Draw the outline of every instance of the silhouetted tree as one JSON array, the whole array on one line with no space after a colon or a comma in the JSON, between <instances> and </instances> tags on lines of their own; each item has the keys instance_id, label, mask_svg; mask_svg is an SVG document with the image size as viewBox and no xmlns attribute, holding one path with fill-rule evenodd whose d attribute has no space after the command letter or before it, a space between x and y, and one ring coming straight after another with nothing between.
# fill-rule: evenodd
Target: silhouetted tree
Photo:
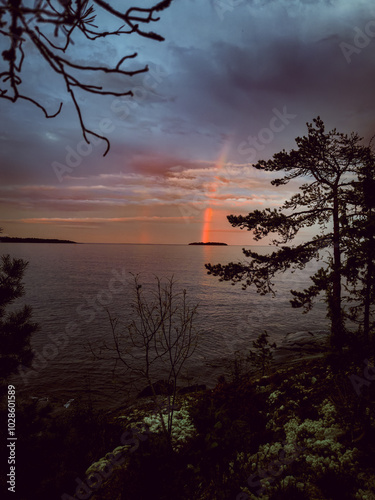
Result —
<instances>
[{"instance_id":1,"label":"silhouetted tree","mask_svg":"<svg viewBox=\"0 0 375 500\"><path fill-rule=\"evenodd\" d=\"M122 366L126 369L129 379L136 389L139 384L147 384L159 416L164 435L170 445L173 417L178 389L177 384L181 377L187 361L194 353L198 342L200 331L195 328L198 305L192 305L188 302L186 290L176 291L173 277L164 281L155 276L155 287L148 288L142 285L138 275L133 275L133 299L131 303L133 318L125 329L118 329L118 320L110 317L110 321L113 341L112 345L103 344L100 351L110 353L111 359L115 360L115 364ZM163 408L160 404L156 388L161 382L164 386L168 395L167 406L167 417L165 422L163 415ZM165 380L159 380L162 373ZM97 356L101 360L101 354Z\"/></svg>"},{"instance_id":2,"label":"silhouetted tree","mask_svg":"<svg viewBox=\"0 0 375 500\"><path fill-rule=\"evenodd\" d=\"M256 340L252 342L254 350L249 350L248 361L255 367L261 370L263 377L270 366L273 359L273 355L272 350L276 348L276 343L270 344L268 340L268 334L265 330L264 332L260 334Z\"/></svg>"},{"instance_id":3,"label":"silhouetted tree","mask_svg":"<svg viewBox=\"0 0 375 500\"><path fill-rule=\"evenodd\" d=\"M20 88L22 83L21 74L25 61L34 56L32 46L47 63L52 71L61 77L77 111L84 139L89 143L88 134L98 137L108 142L105 154L109 151L109 141L103 136L89 129L85 126L76 93L77 88L93 94L120 96L133 96L132 90L116 92L94 83L92 77L97 72L128 77L148 71L148 65L132 71L121 70L124 61L137 57L137 53L125 55L113 67L103 64L87 65L73 61L66 53L75 43L75 36L80 34L92 42L105 37L136 33L140 36L162 42L163 37L151 31L145 31L143 26L160 20L154 14L169 7L173 0L163 0L149 8L131 7L120 11L104 0L81 0L0 0L0 33L8 42L8 48L1 53L6 69L0 72L0 97L15 102L20 99L29 101L42 110L47 118L53 118L61 112L62 101L57 110L51 113L47 112L45 106L29 95L23 94ZM119 22L120 26L110 31L96 25L96 14L93 6L103 11ZM88 75L92 80L83 81L84 75ZM25 44L30 41L32 45Z\"/></svg>"},{"instance_id":4,"label":"silhouetted tree","mask_svg":"<svg viewBox=\"0 0 375 500\"><path fill-rule=\"evenodd\" d=\"M0 378L5 378L16 371L18 366L22 364L27 366L31 363L33 356L30 346L30 337L38 328L37 324L31 322L31 308L25 305L22 309L6 312L7 307L24 294L24 288L22 282L23 276L28 263L21 259L11 259L9 255L2 255L0 265Z\"/></svg>"},{"instance_id":5,"label":"silhouetted tree","mask_svg":"<svg viewBox=\"0 0 375 500\"><path fill-rule=\"evenodd\" d=\"M356 303L350 309L350 319L358 322L360 331L363 335L364 342L368 345L371 330L375 327L372 307L375 297L375 271L374 267L375 249L375 159L373 153L369 147L367 158L358 173L358 178L352 181L353 188L347 199L348 205L352 208L348 216L346 243L348 256L344 268L344 274L347 281L347 288L350 293L349 301Z\"/></svg>"},{"instance_id":6,"label":"silhouetted tree","mask_svg":"<svg viewBox=\"0 0 375 500\"><path fill-rule=\"evenodd\" d=\"M291 303L293 307L304 307L306 312L312 308L313 299L325 290L331 324L331 342L337 348L341 348L344 341L344 317L342 301L343 256L347 257L348 211L347 204L353 185L352 183L366 163L368 156L368 148L360 144L361 138L353 133L349 136L333 130L326 133L323 121L318 117L308 124L308 136L295 138L298 148L289 152L284 150L274 155L272 159L259 161L254 167L260 170L287 173L284 177L271 181L274 186L286 185L291 179L300 179L304 182L300 187L300 192L294 195L278 209L255 210L246 216L229 215L228 219L232 226L253 231L254 237L257 241L275 232L280 238L272 241L277 247L293 240L300 230L305 227L319 226L319 232L309 240L296 246L284 246L269 255L261 255L250 250L243 249L243 253L252 260L247 263L230 263L226 265L218 265L205 264L209 274L219 276L221 280L236 282L244 281L243 288L254 284L260 293L264 294L274 290L272 280L275 275L288 269L303 269L310 260L318 257L323 249L331 249L326 267L321 267L311 278L313 284L303 291L291 291L294 297Z\"/></svg>"}]
</instances>

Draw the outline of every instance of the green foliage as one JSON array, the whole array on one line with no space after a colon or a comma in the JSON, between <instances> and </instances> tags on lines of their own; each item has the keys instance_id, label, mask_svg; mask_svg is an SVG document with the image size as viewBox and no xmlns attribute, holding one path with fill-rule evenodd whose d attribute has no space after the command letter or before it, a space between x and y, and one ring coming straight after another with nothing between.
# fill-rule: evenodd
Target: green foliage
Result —
<instances>
[{"instance_id":1,"label":"green foliage","mask_svg":"<svg viewBox=\"0 0 375 500\"><path fill-rule=\"evenodd\" d=\"M252 342L255 351L250 350L249 353L248 359L252 365L261 370L263 376L270 366L273 358L272 350L276 348L276 343L269 344L268 339L268 334L266 331L258 336L257 340Z\"/></svg>"},{"instance_id":2,"label":"green foliage","mask_svg":"<svg viewBox=\"0 0 375 500\"><path fill-rule=\"evenodd\" d=\"M180 450L172 450L160 434L150 433L139 445L93 494L95 500L123 499L198 500L238 498L243 491L241 498L279 500L285 498L300 500L338 500L342 498L372 498L375 492L372 465L375 459L374 383L360 398L351 388L348 376L353 368L349 366L339 374L333 373L324 360L315 360L281 369L271 375L254 380L243 377L235 383L220 382L214 390L188 397L190 415L196 430ZM85 471L109 451L118 447L120 438L124 431L123 419L112 421L108 416L92 413L89 408L78 406L52 416L48 407L38 409L35 404L20 410L19 471L18 499L28 500L30 490L37 499L60 498L64 492L74 497L77 476L85 481ZM265 490L259 498L255 495L260 483Z\"/></svg>"},{"instance_id":3,"label":"green foliage","mask_svg":"<svg viewBox=\"0 0 375 500\"><path fill-rule=\"evenodd\" d=\"M215 498L224 500L235 496L238 492L240 481L240 476L230 470L230 463L240 450L256 450L260 444L267 441L268 432L265 427L266 421L264 417L266 406L265 396L256 393L255 388L244 376L241 380L230 383L221 382L214 390L203 395L191 408L191 415L198 433L190 445L190 459L195 469L197 476L194 481L204 486L206 498Z\"/></svg>"},{"instance_id":4,"label":"green foliage","mask_svg":"<svg viewBox=\"0 0 375 500\"><path fill-rule=\"evenodd\" d=\"M276 491L272 496L272 500L283 500L287 499L294 500L311 500L311 498L309 494L299 489L294 485L293 484L289 484L285 487L283 487Z\"/></svg>"},{"instance_id":5,"label":"green foliage","mask_svg":"<svg viewBox=\"0 0 375 500\"><path fill-rule=\"evenodd\" d=\"M26 401L22 403L19 399L17 409L17 500L30 500L30 491L33 498L40 500L50 500L54 498L60 498L63 492L73 496L77 486L76 477L84 478L85 471L92 462L106 454L108 447L112 449L119 445L123 429L119 424L109 423L103 412L93 412L85 403L73 404L69 409L61 408L57 409L48 404L35 401ZM1 483L2 479L6 481L7 465L5 460L0 465L0 488L6 485ZM0 412L1 421L6 422L6 409L2 408ZM0 437L3 443L6 439L4 425Z\"/></svg>"},{"instance_id":6,"label":"green foliage","mask_svg":"<svg viewBox=\"0 0 375 500\"><path fill-rule=\"evenodd\" d=\"M243 379L249 372L249 366L248 359L245 353L241 351L236 351L232 359L227 362L230 378L232 382L239 383L241 379Z\"/></svg>"},{"instance_id":7,"label":"green foliage","mask_svg":"<svg viewBox=\"0 0 375 500\"><path fill-rule=\"evenodd\" d=\"M359 171L357 180L352 181L352 189L349 194L347 202L353 209L347 222L347 232L346 236L348 252L348 257L343 267L343 273L347 281L347 290L350 286L350 293L347 299L351 305L348 316L353 321L357 323L359 336L364 344L375 354L374 337L375 319L373 305L375 301L375 270L374 266L375 252L375 228L374 217L375 203L374 199L375 185L375 161L372 152Z\"/></svg>"},{"instance_id":8,"label":"green foliage","mask_svg":"<svg viewBox=\"0 0 375 500\"><path fill-rule=\"evenodd\" d=\"M31 315L32 311L30 307L26 305L19 309L10 312L6 312L6 308L15 302L14 301L24 295L24 289L22 281L24 273L28 263L20 259L11 259L9 255L4 255L1 257L0 270L0 377L4 379L16 371L18 366L22 364L26 366L30 365L33 357L30 346L30 336L39 328L36 323L31 322Z\"/></svg>"},{"instance_id":9,"label":"green foliage","mask_svg":"<svg viewBox=\"0 0 375 500\"><path fill-rule=\"evenodd\" d=\"M123 480L122 493L121 499L126 500L132 500L136 498L140 500L152 498L163 500L175 498L187 499L188 497L184 491L188 484L187 480L189 476L187 468L188 463L187 458L172 451L166 444L165 440L159 435L155 435L141 444L139 449L131 455L131 462L127 468L126 475Z\"/></svg>"},{"instance_id":10,"label":"green foliage","mask_svg":"<svg viewBox=\"0 0 375 500\"><path fill-rule=\"evenodd\" d=\"M325 498L330 498L340 500L349 500L353 499L353 495L356 491L357 487L356 482L356 478L348 475L347 473L339 473L329 470L317 479L317 485L323 494Z\"/></svg>"}]
</instances>

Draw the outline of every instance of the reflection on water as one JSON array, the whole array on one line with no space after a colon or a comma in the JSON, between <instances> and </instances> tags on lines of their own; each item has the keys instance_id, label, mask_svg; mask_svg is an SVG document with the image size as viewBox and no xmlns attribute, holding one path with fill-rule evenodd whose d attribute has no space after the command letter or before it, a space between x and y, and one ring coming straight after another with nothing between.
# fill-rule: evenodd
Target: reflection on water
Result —
<instances>
[{"instance_id":1,"label":"reflection on water","mask_svg":"<svg viewBox=\"0 0 375 500\"><path fill-rule=\"evenodd\" d=\"M111 341L111 333L108 312L123 321L129 319L132 290L132 274L141 273L143 283L153 283L156 277L174 277L181 289L186 288L191 303L200 303L197 325L202 331L199 347L189 363L188 383L205 383L212 387L223 369L223 360L232 357L235 351L248 349L259 334L267 330L272 341L277 341L290 331L323 329L327 327L324 304L318 304L308 316L290 307L290 289L301 289L310 285L309 276L318 264L312 264L305 270L282 276L276 282L277 296L261 296L254 290L243 291L240 285L233 286L229 283L220 283L217 278L207 275L204 263L225 263L244 259L240 246L218 247L178 245L113 245L95 244L73 245L37 244L7 244L1 243L0 253L28 260L29 266L25 275L25 296L19 303L29 303L33 308L33 317L42 327L32 338L32 345L37 354L35 365L39 369L17 381L18 389L34 396L48 396L53 400L65 402L74 397L80 397L89 391L97 404L118 406L126 397L123 373L112 374L113 360L94 360L89 346ZM268 246L260 251L270 251Z\"/></svg>"}]
</instances>

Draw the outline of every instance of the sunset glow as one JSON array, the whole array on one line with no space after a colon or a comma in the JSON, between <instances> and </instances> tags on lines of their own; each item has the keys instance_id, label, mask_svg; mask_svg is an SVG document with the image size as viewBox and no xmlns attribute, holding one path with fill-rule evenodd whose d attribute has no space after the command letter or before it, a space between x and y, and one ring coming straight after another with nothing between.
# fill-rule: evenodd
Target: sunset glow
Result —
<instances>
[{"instance_id":1,"label":"sunset glow","mask_svg":"<svg viewBox=\"0 0 375 500\"><path fill-rule=\"evenodd\" d=\"M93 75L89 84L134 92L134 99L120 99L114 96L82 95L82 111L86 125L94 132L103 122L111 148L104 158L106 144L97 138L87 146L65 89L46 77L45 60L30 52L22 80L25 92L46 104L49 112L53 112L60 101L64 103L61 114L48 121L30 103L1 100L0 153L0 226L6 236L70 239L77 242L183 244L195 241L216 241L239 245L255 244L250 233L230 226L227 215L246 215L255 209L276 208L298 190L296 182L276 187L270 183L277 175L252 168L257 161L270 159L277 152L296 148L295 138L306 134L306 124L320 114L328 130L335 128L345 133L357 132L367 144L374 133L373 112L375 99L371 82L375 66L371 44L360 49L342 51L342 42L352 46L357 29L365 30L371 16L371 2L297 2L278 1L262 2L233 2L230 9L216 1L199 3L199 17L194 2L172 2L157 26L166 42L131 39L138 57L125 62L133 70L148 64L150 72L137 74L120 82L112 73ZM103 40L103 51L112 67L124 56L124 39ZM97 64L97 54L86 45L76 44L72 49L72 59L90 65ZM277 18L277 29L271 28Z\"/></svg>"}]
</instances>

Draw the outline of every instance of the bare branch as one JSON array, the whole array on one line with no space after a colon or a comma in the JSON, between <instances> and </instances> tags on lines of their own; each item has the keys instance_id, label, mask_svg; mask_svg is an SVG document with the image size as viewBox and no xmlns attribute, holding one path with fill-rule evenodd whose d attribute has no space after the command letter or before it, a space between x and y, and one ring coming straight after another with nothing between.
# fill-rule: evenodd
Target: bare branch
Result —
<instances>
[{"instance_id":1,"label":"bare branch","mask_svg":"<svg viewBox=\"0 0 375 500\"><path fill-rule=\"evenodd\" d=\"M145 288L141 283L137 274L133 278L133 286L134 296L132 304L132 319L125 329L118 329L118 322L109 315L113 342L111 346L101 346L115 359L115 366L119 363L125 368L132 382L142 381L151 391L155 406L160 407L157 392L154 385L164 375L165 384L169 391L169 407L173 408L175 403L178 389L177 384L186 362L194 353L197 346L199 334L194 325L198 305L192 306L188 303L186 291L179 292L175 290L175 282L172 278L168 280L162 280L155 276L156 283L153 288ZM164 434L170 445L173 419L173 411L168 414L168 421L166 425L160 408L159 413Z\"/></svg>"},{"instance_id":2,"label":"bare branch","mask_svg":"<svg viewBox=\"0 0 375 500\"><path fill-rule=\"evenodd\" d=\"M108 144L104 156L108 153L110 144L108 139L92 131L85 126L81 110L74 93L74 87L93 94L120 96L133 96L132 90L117 91L85 82L82 75L92 78L91 72L102 72L106 74L115 74L125 78L149 71L147 65L138 69L126 71L120 67L126 60L137 58L137 53L122 56L114 67L109 67L102 64L84 65L63 56L69 47L74 46L74 35L77 30L91 41L112 36L136 33L140 36L160 41L165 39L151 31L143 31L140 26L158 21L159 17L154 17L154 13L164 10L170 6L173 0L164 0L149 8L129 7L126 12L121 12L102 0L93 0L93 4L89 5L89 0L36 0L33 7L26 5L26 0L0 0L0 35L9 41L8 49L2 52L2 58L8 68L0 74L0 85L7 84L7 86L0 89L0 97L15 102L20 99L27 100L43 111L47 118L54 118L61 112L62 102L56 113L48 113L44 105L31 96L25 95L20 90L23 64L28 55L23 49L22 44L29 39L52 71L60 76L65 83L67 91L71 96L78 116L84 139L88 142L87 134L91 134L104 140ZM114 18L122 21L122 25L111 31L103 30L95 23L96 17L94 5L110 13ZM54 36L60 43L51 40L51 28ZM78 73L73 75L72 70Z\"/></svg>"}]
</instances>

